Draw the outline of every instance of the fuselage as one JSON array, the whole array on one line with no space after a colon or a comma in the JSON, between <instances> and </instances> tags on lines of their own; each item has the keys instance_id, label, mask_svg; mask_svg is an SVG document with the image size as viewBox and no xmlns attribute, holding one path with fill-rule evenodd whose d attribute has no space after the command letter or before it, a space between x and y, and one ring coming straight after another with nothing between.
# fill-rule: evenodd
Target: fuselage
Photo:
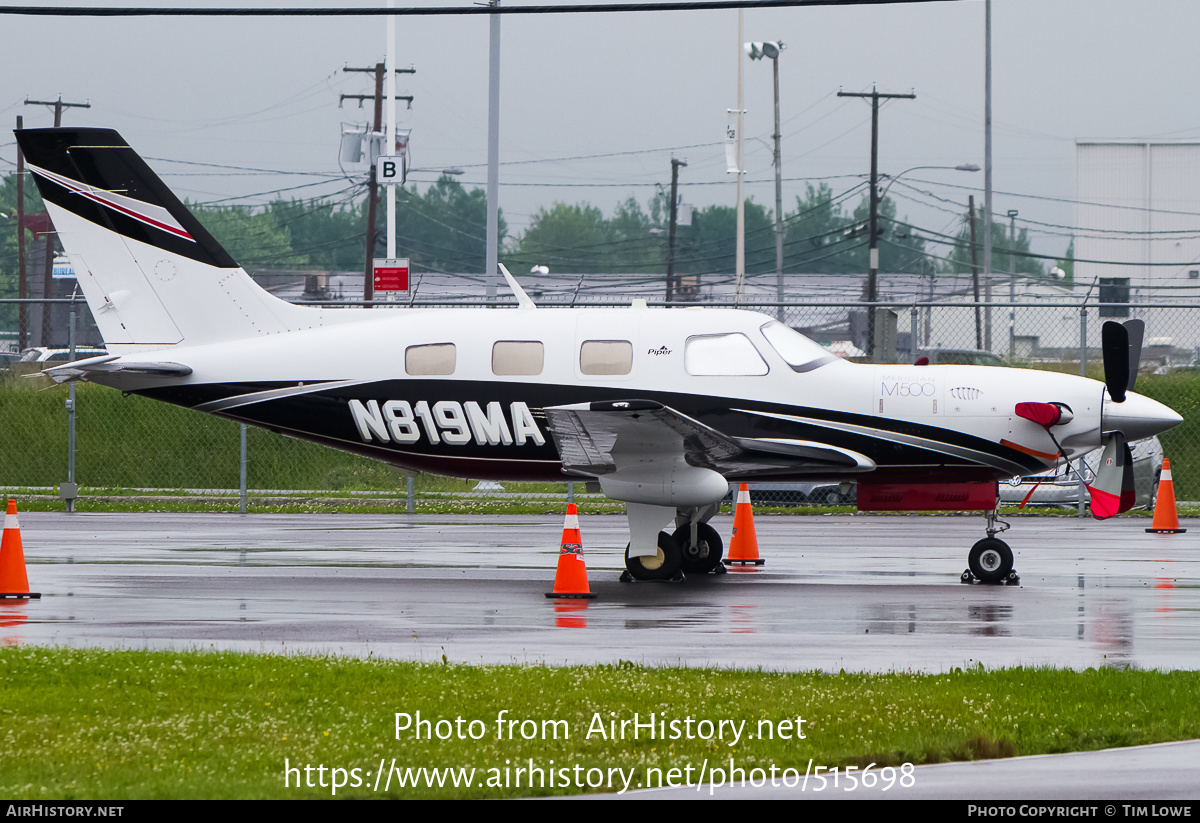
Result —
<instances>
[{"instance_id":1,"label":"fuselage","mask_svg":"<svg viewBox=\"0 0 1200 823\"><path fill-rule=\"evenodd\" d=\"M1063 459L1046 429L1013 413L1016 403L1034 401L1069 406L1073 419L1053 430L1068 458L1099 447L1106 390L1096 381L1059 373L990 367L869 365L846 362L760 313L717 309L422 309L324 312L322 327L199 346L172 346L153 355L188 365L191 375L166 380L128 375L96 376L98 382L374 457L410 469L482 478L561 480L561 466L541 409L584 402L638 399L654 400L734 438L825 443L863 454L877 465L875 477L902 476L911 482L983 481L1042 471ZM123 359L145 359L152 355L141 346Z\"/></svg>"}]
</instances>

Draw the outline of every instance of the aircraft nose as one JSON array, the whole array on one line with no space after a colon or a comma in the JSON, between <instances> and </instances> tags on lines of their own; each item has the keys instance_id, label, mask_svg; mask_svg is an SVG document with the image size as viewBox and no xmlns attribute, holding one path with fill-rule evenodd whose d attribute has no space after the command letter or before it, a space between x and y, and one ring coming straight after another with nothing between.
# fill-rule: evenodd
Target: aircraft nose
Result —
<instances>
[{"instance_id":1,"label":"aircraft nose","mask_svg":"<svg viewBox=\"0 0 1200 823\"><path fill-rule=\"evenodd\" d=\"M1165 405L1142 395L1128 393L1125 401L1118 404L1106 398L1104 405L1102 427L1106 431L1121 431L1130 442L1159 434L1181 423L1182 417Z\"/></svg>"}]
</instances>

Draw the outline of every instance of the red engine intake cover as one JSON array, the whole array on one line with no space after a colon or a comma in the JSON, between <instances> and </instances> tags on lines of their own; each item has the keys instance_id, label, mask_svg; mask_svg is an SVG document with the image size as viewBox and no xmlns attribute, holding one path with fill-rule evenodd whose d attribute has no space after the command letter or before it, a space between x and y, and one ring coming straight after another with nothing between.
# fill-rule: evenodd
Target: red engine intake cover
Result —
<instances>
[{"instance_id":1,"label":"red engine intake cover","mask_svg":"<svg viewBox=\"0 0 1200 823\"><path fill-rule=\"evenodd\" d=\"M946 483L865 483L859 480L857 492L857 509L863 511L988 511L995 508L998 497L997 481Z\"/></svg>"}]
</instances>

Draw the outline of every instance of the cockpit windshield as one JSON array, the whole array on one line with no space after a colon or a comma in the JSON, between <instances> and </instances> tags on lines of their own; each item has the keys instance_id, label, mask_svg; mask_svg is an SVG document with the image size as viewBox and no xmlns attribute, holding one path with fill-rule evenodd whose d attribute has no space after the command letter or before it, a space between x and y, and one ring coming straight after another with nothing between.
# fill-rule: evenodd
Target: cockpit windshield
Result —
<instances>
[{"instance_id":1,"label":"cockpit windshield","mask_svg":"<svg viewBox=\"0 0 1200 823\"><path fill-rule=\"evenodd\" d=\"M778 321L772 321L760 329L768 342L783 359L795 372L807 372L839 359L823 347Z\"/></svg>"}]
</instances>

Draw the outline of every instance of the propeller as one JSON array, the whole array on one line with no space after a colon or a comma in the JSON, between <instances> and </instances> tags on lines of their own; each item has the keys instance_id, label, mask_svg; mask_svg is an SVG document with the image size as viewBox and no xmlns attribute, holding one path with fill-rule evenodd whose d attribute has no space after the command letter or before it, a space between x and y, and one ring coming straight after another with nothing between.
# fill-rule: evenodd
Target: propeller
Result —
<instances>
[{"instance_id":1,"label":"propeller","mask_svg":"<svg viewBox=\"0 0 1200 823\"><path fill-rule=\"evenodd\" d=\"M1095 519L1105 519L1128 510L1133 507L1136 497L1131 450L1123 434L1118 431L1105 435L1105 441L1094 485L1087 485L1091 495L1091 508Z\"/></svg>"},{"instance_id":2,"label":"propeller","mask_svg":"<svg viewBox=\"0 0 1200 823\"><path fill-rule=\"evenodd\" d=\"M1106 385L1113 402L1120 403L1125 401L1127 391L1132 390L1136 380L1145 328L1144 321L1137 319L1131 319L1123 324L1112 321L1104 322L1102 329L1102 348Z\"/></svg>"},{"instance_id":3,"label":"propeller","mask_svg":"<svg viewBox=\"0 0 1200 823\"><path fill-rule=\"evenodd\" d=\"M1128 441L1153 436L1180 422L1183 418L1161 404L1146 397L1137 395L1129 396L1137 377L1145 326L1141 319L1132 319L1123 324L1112 321L1105 322L1102 328L1102 346L1106 386L1111 402L1105 401L1102 416L1101 460L1093 482L1090 486L1092 514L1097 519L1105 519L1131 509L1136 499L1131 452ZM1063 404L1039 402L1016 403L1015 414L1045 428L1061 455L1066 455L1051 428L1071 422L1073 416L1070 409Z\"/></svg>"},{"instance_id":4,"label":"propeller","mask_svg":"<svg viewBox=\"0 0 1200 823\"><path fill-rule=\"evenodd\" d=\"M1135 497L1131 452L1125 432L1118 430L1103 434L1103 449L1094 484L1088 486L1091 493L1091 509L1095 519L1105 519L1128 510L1134 505ZM1106 387L1113 403L1126 403L1127 392L1133 389L1137 377L1145 327L1144 320L1132 319L1123 324L1112 321L1105 322L1102 328L1102 346Z\"/></svg>"}]
</instances>

